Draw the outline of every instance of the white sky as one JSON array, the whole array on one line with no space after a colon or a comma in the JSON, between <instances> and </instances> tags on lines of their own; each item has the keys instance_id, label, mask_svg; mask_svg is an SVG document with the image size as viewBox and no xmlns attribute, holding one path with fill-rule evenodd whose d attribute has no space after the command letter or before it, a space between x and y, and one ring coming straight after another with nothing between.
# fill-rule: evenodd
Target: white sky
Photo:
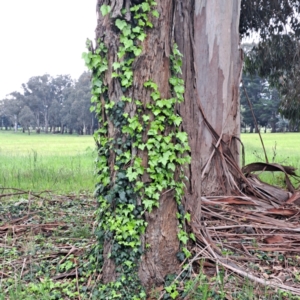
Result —
<instances>
[{"instance_id":1,"label":"white sky","mask_svg":"<svg viewBox=\"0 0 300 300\"><path fill-rule=\"evenodd\" d=\"M53 76L63 74L69 74L74 78L78 78L85 69L84 62L81 58L81 54L85 51L85 42L87 37L94 41L95 36L94 32L96 25L96 0L0 0L0 93L0 99L4 99L5 95L20 89L22 83L26 83L30 77L42 75L47 73Z\"/></svg>"}]
</instances>

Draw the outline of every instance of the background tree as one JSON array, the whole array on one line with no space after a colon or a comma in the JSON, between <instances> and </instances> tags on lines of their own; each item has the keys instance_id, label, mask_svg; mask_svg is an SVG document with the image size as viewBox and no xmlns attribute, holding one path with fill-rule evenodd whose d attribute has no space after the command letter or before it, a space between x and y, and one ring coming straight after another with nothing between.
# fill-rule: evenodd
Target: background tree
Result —
<instances>
[{"instance_id":1,"label":"background tree","mask_svg":"<svg viewBox=\"0 0 300 300\"><path fill-rule=\"evenodd\" d=\"M253 1L249 1L243 0L242 3L240 29L240 33L244 36L249 36L253 31L259 32L260 40L246 56L246 69L252 74L257 74L262 77L268 79L269 83L279 91L282 101L280 108L280 113L286 118L291 120L291 124L296 124L299 119L299 87L298 83L300 78L299 50L300 22L299 16L300 6L299 1L294 0L274 1L265 0Z\"/></svg>"},{"instance_id":2,"label":"background tree","mask_svg":"<svg viewBox=\"0 0 300 300\"><path fill-rule=\"evenodd\" d=\"M268 103L268 109L271 114L268 115L269 120L268 122L271 127L271 132L274 133L276 132L276 126L279 120L279 116L278 115L280 112L280 107L282 99L277 89L275 88L271 88L270 86L271 91L270 96Z\"/></svg>"},{"instance_id":3,"label":"background tree","mask_svg":"<svg viewBox=\"0 0 300 300\"><path fill-rule=\"evenodd\" d=\"M38 76L30 78L27 84L23 86L25 96L35 100L37 105L35 106L37 118L39 119L39 116L42 115L44 119L45 132L48 133L49 121L49 109L54 97L54 89L51 83L52 79L50 75L46 74L42 76Z\"/></svg>"},{"instance_id":4,"label":"background tree","mask_svg":"<svg viewBox=\"0 0 300 300\"><path fill-rule=\"evenodd\" d=\"M88 72L84 72L79 78L75 85L74 89L71 92L69 97L70 97L72 104L70 113L72 126L81 134L89 134L93 131L94 123L94 115L90 113L91 90L90 79L90 75Z\"/></svg>"},{"instance_id":5,"label":"background tree","mask_svg":"<svg viewBox=\"0 0 300 300\"><path fill-rule=\"evenodd\" d=\"M6 111L5 100L3 99L1 100L0 101L0 123L1 129L5 128L7 131L9 126L10 128L11 123L9 119L8 115Z\"/></svg>"},{"instance_id":6,"label":"background tree","mask_svg":"<svg viewBox=\"0 0 300 300\"><path fill-rule=\"evenodd\" d=\"M49 124L51 128L50 132L55 132L55 128L57 127L61 127L62 122L61 120L63 116L62 115L62 105L64 104L60 104L56 99L54 99L51 104L49 110Z\"/></svg>"},{"instance_id":7,"label":"background tree","mask_svg":"<svg viewBox=\"0 0 300 300\"><path fill-rule=\"evenodd\" d=\"M27 84L23 84L24 94L25 96L32 105L32 109L35 113L37 120L38 126L39 128L39 117L43 115L45 132L48 133L49 123L49 110L54 100L55 100L62 105L67 96L64 91L68 89L72 84L72 80L69 75L61 75L54 78L47 74L41 76L37 76L30 78Z\"/></svg>"},{"instance_id":8,"label":"background tree","mask_svg":"<svg viewBox=\"0 0 300 300\"><path fill-rule=\"evenodd\" d=\"M28 134L30 135L30 125L31 127L34 123L34 115L30 108L28 106L24 106L20 112L19 119L19 121L22 127L23 127L23 131L28 130Z\"/></svg>"},{"instance_id":9,"label":"background tree","mask_svg":"<svg viewBox=\"0 0 300 300\"><path fill-rule=\"evenodd\" d=\"M271 88L268 81L256 75L250 76L244 73L243 76L243 83L245 87L250 101L252 105L253 111L257 121L258 125L264 127L271 126L272 132L276 132L276 123L278 118L279 106L281 100L277 91L275 88ZM255 126L251 110L246 96L243 87L241 87L241 95L242 117L244 125L250 126L250 132L252 133L255 128Z\"/></svg>"},{"instance_id":10,"label":"background tree","mask_svg":"<svg viewBox=\"0 0 300 300\"><path fill-rule=\"evenodd\" d=\"M50 125L50 131L60 130L61 133L64 133L67 126L70 132L76 129L81 134L85 133L90 134L95 128L95 113L90 112L90 73L84 72L77 81L73 81L69 75L62 75L55 77L49 75L37 76L30 78L28 82L22 85L23 92L13 93L9 96L9 101L4 99L1 102L1 112L3 123L6 119L11 118L11 122L15 122L16 127L18 122L17 116L25 105L33 112L35 121L36 130L39 134L41 128L45 128L46 133Z\"/></svg>"},{"instance_id":11,"label":"background tree","mask_svg":"<svg viewBox=\"0 0 300 300\"><path fill-rule=\"evenodd\" d=\"M241 10L239 28L240 33L242 37L250 36L253 32L257 33L262 40L266 40L272 37L276 36L289 30L297 35L300 35L300 21L297 16L300 12L300 3L296 0L287 0L277 1L263 0L253 1L241 0Z\"/></svg>"},{"instance_id":12,"label":"background tree","mask_svg":"<svg viewBox=\"0 0 300 300\"><path fill-rule=\"evenodd\" d=\"M73 88L70 88L69 94L67 98L64 102L62 106L61 115L61 133L65 133L63 132L68 129L69 130L69 134L72 134L73 130L75 130L75 127L73 123L73 119L71 113L72 104L73 100L72 93Z\"/></svg>"},{"instance_id":13,"label":"background tree","mask_svg":"<svg viewBox=\"0 0 300 300\"><path fill-rule=\"evenodd\" d=\"M4 113L10 120L14 125L14 131L17 132L18 128L19 115L24 105L24 96L20 93L18 92L14 92L9 95L7 99L4 99Z\"/></svg>"}]
</instances>

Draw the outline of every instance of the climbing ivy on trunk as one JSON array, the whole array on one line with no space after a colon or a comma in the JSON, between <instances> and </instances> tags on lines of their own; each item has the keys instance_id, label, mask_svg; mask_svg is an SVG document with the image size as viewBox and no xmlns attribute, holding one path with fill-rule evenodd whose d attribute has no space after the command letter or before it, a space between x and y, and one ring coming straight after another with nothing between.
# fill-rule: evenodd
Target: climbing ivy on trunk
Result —
<instances>
[{"instance_id":1,"label":"climbing ivy on trunk","mask_svg":"<svg viewBox=\"0 0 300 300\"><path fill-rule=\"evenodd\" d=\"M96 112L100 123L100 128L94 135L98 153L96 164L97 172L97 184L95 194L98 198L99 206L97 213L98 226L96 232L98 242L90 260L103 270L103 281L97 293L100 299L145 299L146 293L139 279L138 268L142 255L155 245L145 244L142 237L145 233L148 225L145 216L160 206L161 193L173 192L178 209L178 239L182 247L178 251L178 259L182 261L191 255L186 246L189 239L195 237L185 232L185 219L190 220L190 215L184 211L181 201L184 193L184 180L183 165L190 163L188 136L182 129L182 120L175 107L183 101L184 83L180 77L182 62L182 56L175 42L169 58L170 73L169 82L169 98L162 97L157 83L152 79L146 80L142 87L151 97L147 104L139 99L132 98L132 90L134 86L134 67L143 51L143 42L147 37L147 32L153 28L152 18L159 18L155 0L147 0L120 10L120 14L116 17L108 4L101 5L100 12L107 22L111 22L119 38L117 54L113 62L108 55L110 49L99 39L94 51L91 41L87 41L87 47L90 51L82 55L86 64L92 72L92 110ZM106 78L107 72L121 89L119 97L112 97ZM179 294L173 285L166 290L173 299ZM131 14L130 20L127 14Z\"/></svg>"}]
</instances>

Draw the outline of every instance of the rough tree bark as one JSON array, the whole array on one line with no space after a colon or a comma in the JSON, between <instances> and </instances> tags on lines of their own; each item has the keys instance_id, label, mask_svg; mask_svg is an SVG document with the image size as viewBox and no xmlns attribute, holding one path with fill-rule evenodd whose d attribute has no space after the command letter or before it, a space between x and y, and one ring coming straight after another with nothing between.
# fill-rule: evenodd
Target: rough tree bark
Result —
<instances>
[{"instance_id":1,"label":"rough tree bark","mask_svg":"<svg viewBox=\"0 0 300 300\"><path fill-rule=\"evenodd\" d=\"M143 51L134 62L134 78L129 97L140 100L145 105L150 102L150 92L143 87L144 82L151 79L157 84L162 98L171 98L169 81L170 75L170 55L173 43L177 43L183 56L183 78L185 82L184 102L176 107L183 120L183 130L188 133L192 161L185 171L188 179L185 197L186 210L194 213L193 217L198 217L197 213L201 195L231 194L234 188L227 179L228 170L223 163L222 155L216 155L224 145L228 145L237 164L239 159L239 149L237 139L240 131L239 98L239 85L241 73L242 59L239 47L239 26L240 0L157 0L157 10L160 14L158 19L153 19L154 28L147 30L147 37L142 43ZM160 198L160 207L144 215L148 224L145 234L142 238L144 244L150 244L150 248L142 257L139 268L139 277L144 286L149 288L163 284L165 275L177 273L180 268L176 255L179 250L178 232L177 205L172 191L163 191ZM109 67L105 79L108 89L109 98L116 102L120 101L123 92L119 82L112 77L112 63L116 61L119 39L109 15L104 17L99 13L96 34L109 50L108 55ZM112 1L98 0L97 11L104 4L108 4L112 7L111 18L119 16L121 8L131 4L131 0L116 0ZM103 279L106 283L115 279L114 262L108 259L108 250L104 252L105 261L103 271ZM109 122L109 135L114 138L115 132L113 124ZM137 109L132 104L126 107L129 115ZM147 167L147 157L145 153L143 163ZM215 129L213 133L209 128L209 124ZM218 140L218 136L222 138L222 144ZM126 14L128 19L130 21L130 14ZM234 178L234 171L230 170ZM104 250L109 249L107 244Z\"/></svg>"}]
</instances>

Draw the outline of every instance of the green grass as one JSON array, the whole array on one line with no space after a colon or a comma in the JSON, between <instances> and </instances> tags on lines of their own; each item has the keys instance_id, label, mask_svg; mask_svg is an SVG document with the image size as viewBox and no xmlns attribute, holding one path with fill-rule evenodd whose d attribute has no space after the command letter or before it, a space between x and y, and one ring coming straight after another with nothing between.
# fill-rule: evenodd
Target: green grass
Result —
<instances>
[{"instance_id":1,"label":"green grass","mask_svg":"<svg viewBox=\"0 0 300 300\"><path fill-rule=\"evenodd\" d=\"M91 274L89 270L88 257L91 247L95 243L94 226L94 213L97 208L97 203L94 198L86 193L79 194L57 195L46 192L37 197L29 193L23 194L21 201L9 196L1 198L0 213L0 226L8 227L4 234L1 230L0 247L0 300L24 300L79 299L78 295L80 291L82 300L91 299L86 291L86 286ZM73 277L64 276L54 279L58 275L73 272L77 268L79 279ZM16 191L4 191L8 193Z\"/></svg>"},{"instance_id":2,"label":"green grass","mask_svg":"<svg viewBox=\"0 0 300 300\"><path fill-rule=\"evenodd\" d=\"M265 133L267 134L262 134L262 136L265 146L268 158L271 163L274 159L278 163L293 165L293 166L298 167L300 166L300 155L299 151L300 147L300 133ZM244 143L246 154L245 156L246 160L246 164L256 161L264 161L264 155L261 144L258 134L251 134L242 134L241 137L243 143Z\"/></svg>"},{"instance_id":3,"label":"green grass","mask_svg":"<svg viewBox=\"0 0 300 300\"><path fill-rule=\"evenodd\" d=\"M64 193L84 191L93 191L95 182L94 173L94 161L95 157L93 136L62 135L44 134L39 135L34 133L30 135L19 133L0 131L0 187L10 187L35 191L50 190L57 193Z\"/></svg>"},{"instance_id":4,"label":"green grass","mask_svg":"<svg viewBox=\"0 0 300 300\"><path fill-rule=\"evenodd\" d=\"M292 166L298 169L295 173L299 174L300 162L300 133L262 133L262 138L264 142L265 147L269 162L275 162L284 165ZM245 148L245 163L248 164L254 162L265 162L264 154L258 134L253 134L248 133L240 135ZM259 177L266 182L282 186L284 185L284 175L278 172L274 173L266 172ZM293 184L297 184L295 180L293 180Z\"/></svg>"},{"instance_id":5,"label":"green grass","mask_svg":"<svg viewBox=\"0 0 300 300\"><path fill-rule=\"evenodd\" d=\"M16 134L10 131L0 131L0 187L11 187L34 191L51 190L57 193L64 193L84 191L92 192L96 181L94 175L94 161L96 155L94 151L94 142L91 136L40 134L40 135L33 133L30 135L19 132ZM300 157L299 153L300 145L300 133L277 133L275 134L267 133L262 135L266 148L268 157L270 162L275 161L275 162L300 168ZM264 156L258 134L250 134L248 133L241 136L243 142L245 146L246 160L246 164L256 161L264 161ZM264 174L262 178L268 182L280 184L283 179L280 174Z\"/></svg>"}]
</instances>

